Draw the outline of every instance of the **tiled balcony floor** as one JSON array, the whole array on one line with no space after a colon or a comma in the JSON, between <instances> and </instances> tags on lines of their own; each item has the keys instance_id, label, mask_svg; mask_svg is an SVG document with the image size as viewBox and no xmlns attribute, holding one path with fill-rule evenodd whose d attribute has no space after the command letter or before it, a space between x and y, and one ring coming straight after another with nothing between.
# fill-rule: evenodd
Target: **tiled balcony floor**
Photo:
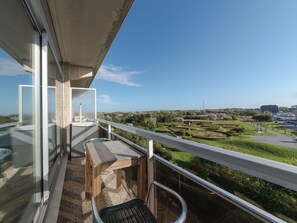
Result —
<instances>
[{"instance_id":1,"label":"tiled balcony floor","mask_svg":"<svg viewBox=\"0 0 297 223\"><path fill-rule=\"evenodd\" d=\"M74 160L68 161L67 168L63 190L60 207L59 213L58 222L86 222L92 222L92 215L91 202L85 199L85 159L76 159ZM119 192L116 191L115 186L115 174L111 171L107 171L102 173L103 182L102 189L102 207L109 206L125 202L133 198L133 193L127 193L126 187L121 186ZM122 179L122 185L124 182Z\"/></svg>"}]
</instances>

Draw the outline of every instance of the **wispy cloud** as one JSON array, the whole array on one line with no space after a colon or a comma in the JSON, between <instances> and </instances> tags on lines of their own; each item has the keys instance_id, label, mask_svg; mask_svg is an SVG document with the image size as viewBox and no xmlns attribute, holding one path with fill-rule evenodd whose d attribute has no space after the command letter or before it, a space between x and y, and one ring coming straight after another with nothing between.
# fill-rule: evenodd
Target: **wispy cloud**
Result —
<instances>
[{"instance_id":1,"label":"wispy cloud","mask_svg":"<svg viewBox=\"0 0 297 223\"><path fill-rule=\"evenodd\" d=\"M22 66L12 59L4 58L0 58L0 76L14 76L26 74L22 67Z\"/></svg>"},{"instance_id":2,"label":"wispy cloud","mask_svg":"<svg viewBox=\"0 0 297 223\"><path fill-rule=\"evenodd\" d=\"M120 104L117 102L113 101L109 95L103 94L101 96L100 94L97 98L98 103L107 104Z\"/></svg>"},{"instance_id":3,"label":"wispy cloud","mask_svg":"<svg viewBox=\"0 0 297 223\"><path fill-rule=\"evenodd\" d=\"M123 68L118 66L112 65L102 65L99 70L96 76L96 79L100 79L117 83L133 87L141 87L142 85L141 83L137 83L132 80L134 76L143 73L139 71L127 71Z\"/></svg>"}]
</instances>

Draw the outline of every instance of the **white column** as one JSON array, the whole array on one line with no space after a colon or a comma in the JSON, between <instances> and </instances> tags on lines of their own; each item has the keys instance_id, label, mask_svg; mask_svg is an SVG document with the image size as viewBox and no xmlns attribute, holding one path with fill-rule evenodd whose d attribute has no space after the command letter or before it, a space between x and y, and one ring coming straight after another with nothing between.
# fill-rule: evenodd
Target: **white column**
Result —
<instances>
[{"instance_id":1,"label":"white column","mask_svg":"<svg viewBox=\"0 0 297 223\"><path fill-rule=\"evenodd\" d=\"M108 139L112 140L111 139L111 126L112 125L108 124Z\"/></svg>"},{"instance_id":2,"label":"white column","mask_svg":"<svg viewBox=\"0 0 297 223\"><path fill-rule=\"evenodd\" d=\"M79 122L82 122L82 105L80 102L79 113Z\"/></svg>"},{"instance_id":3,"label":"white column","mask_svg":"<svg viewBox=\"0 0 297 223\"><path fill-rule=\"evenodd\" d=\"M153 154L154 156L153 149L153 140L149 139L147 139L147 159L148 181L148 191L152 181L154 181L154 165ZM153 214L155 211L155 201L154 196L155 198L155 192L153 187L152 189L149 200L149 207Z\"/></svg>"}]
</instances>

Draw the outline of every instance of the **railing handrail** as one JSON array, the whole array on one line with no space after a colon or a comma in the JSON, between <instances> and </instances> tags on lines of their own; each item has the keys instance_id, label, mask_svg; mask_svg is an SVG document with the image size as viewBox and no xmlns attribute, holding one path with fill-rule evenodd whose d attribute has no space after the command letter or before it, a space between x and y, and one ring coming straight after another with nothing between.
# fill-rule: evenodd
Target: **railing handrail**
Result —
<instances>
[{"instance_id":1,"label":"railing handrail","mask_svg":"<svg viewBox=\"0 0 297 223\"><path fill-rule=\"evenodd\" d=\"M287 164L258 157L224 149L208 145L169 136L134 127L116 123L102 119L98 119L99 122L107 124L126 131L158 142L173 148L178 149L207 160L226 166L239 171L262 179L287 188L292 190L297 191L297 166Z\"/></svg>"},{"instance_id":2,"label":"railing handrail","mask_svg":"<svg viewBox=\"0 0 297 223\"><path fill-rule=\"evenodd\" d=\"M20 123L18 122L12 122L10 123L0 124L0 129L3 128L14 126L18 125Z\"/></svg>"}]
</instances>

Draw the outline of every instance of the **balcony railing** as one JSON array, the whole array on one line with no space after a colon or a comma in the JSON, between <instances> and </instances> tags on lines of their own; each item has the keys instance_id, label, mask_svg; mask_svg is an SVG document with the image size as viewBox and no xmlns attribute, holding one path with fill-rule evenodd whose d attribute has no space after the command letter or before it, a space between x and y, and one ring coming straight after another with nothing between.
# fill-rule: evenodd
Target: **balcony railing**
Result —
<instances>
[{"instance_id":1,"label":"balcony railing","mask_svg":"<svg viewBox=\"0 0 297 223\"><path fill-rule=\"evenodd\" d=\"M107 124L107 129L99 125L104 132L106 137L115 138L119 139L129 144L147 154L148 160L148 181L153 180L151 176L178 191L184 196L189 208L190 218L195 223L195 214L198 214L200 218L207 214L209 215L204 217L208 219L204 222L230 222L231 218L243 219L239 222L285 222L271 214L211 183L158 156L153 153L153 140L163 144L171 148L180 150L221 165L226 166L239 171L297 192L297 167L278 162L265 159L220 148L181 139L129 126L99 119L99 123ZM139 136L146 138L148 142L148 149L143 148L111 131L112 126ZM150 165L151 160L154 162L153 169ZM207 210L210 206L213 210L211 211ZM204 202L209 205L203 205ZM199 212L199 206L201 213L196 213Z\"/></svg>"}]
</instances>

